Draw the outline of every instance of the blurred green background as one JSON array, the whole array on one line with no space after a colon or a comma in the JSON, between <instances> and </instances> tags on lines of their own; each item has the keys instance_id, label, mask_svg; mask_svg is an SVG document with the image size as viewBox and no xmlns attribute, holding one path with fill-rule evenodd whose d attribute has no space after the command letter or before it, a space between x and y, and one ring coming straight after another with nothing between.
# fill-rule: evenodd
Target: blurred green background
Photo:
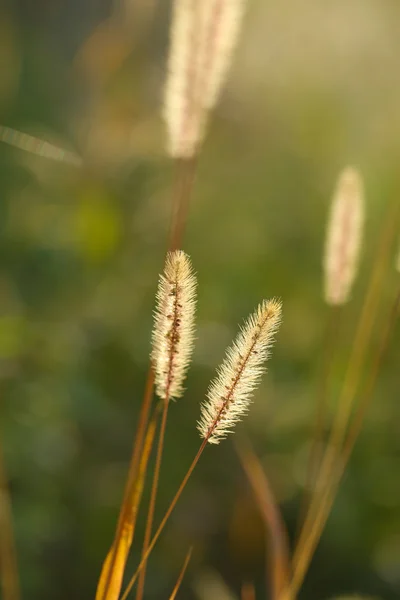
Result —
<instances>
[{"instance_id":1,"label":"blurred green background","mask_svg":"<svg viewBox=\"0 0 400 600\"><path fill-rule=\"evenodd\" d=\"M169 2L150 0L3 0L0 10L0 124L35 135L82 155L82 167L52 161L1 143L0 148L0 296L1 440L10 481L23 598L46 600L93 598L101 565L112 539L147 372L155 289L165 250L170 214L172 167L165 154L165 135L161 112L170 9ZM293 537L302 489L327 310L323 303L321 263L326 216L335 179L345 164L357 164L365 178L368 212L361 273L347 309L334 374L335 391L340 387L387 203L400 195L400 6L397 0L288 0L275 1L251 0L230 77L214 116L201 158L184 243L199 276L197 343L185 398L171 406L156 520L161 517L200 443L195 426L207 386L240 322L263 297L280 296L284 302L284 319L266 378L241 429L250 437L268 474ZM400 476L399 333L397 328L377 386L374 401L300 598L323 600L340 593L358 592L388 600L400 599ZM167 599L190 543L196 548L179 597L213 600L237 599L242 581L254 581L263 599L265 555L262 523L230 439L206 451L149 563L146 599ZM393 269L382 291L382 304L373 341L375 347L400 276ZM137 563L144 523L141 518L129 573Z\"/></svg>"}]
</instances>

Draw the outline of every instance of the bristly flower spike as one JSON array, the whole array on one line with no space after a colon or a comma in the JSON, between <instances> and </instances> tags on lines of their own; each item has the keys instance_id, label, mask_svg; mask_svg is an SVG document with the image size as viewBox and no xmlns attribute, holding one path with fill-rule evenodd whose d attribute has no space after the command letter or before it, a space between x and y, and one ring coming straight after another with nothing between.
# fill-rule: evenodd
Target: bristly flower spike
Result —
<instances>
[{"instance_id":1,"label":"bristly flower spike","mask_svg":"<svg viewBox=\"0 0 400 600\"><path fill-rule=\"evenodd\" d=\"M190 159L196 154L204 137L209 113L218 101L219 94L228 74L234 48L238 39L244 10L245 0L174 0L170 36L170 47L168 61L168 72L165 85L163 115L166 123L168 136L168 153L172 158Z\"/></svg>"},{"instance_id":2,"label":"bristly flower spike","mask_svg":"<svg viewBox=\"0 0 400 600\"><path fill-rule=\"evenodd\" d=\"M247 412L253 392L260 383L261 377L265 370L265 363L268 358L273 341L281 319L281 304L277 299L263 301L245 323L233 344L226 352L226 356L208 390L207 399L201 404L201 416L197 426L201 437L212 443L218 443L230 433L235 425Z\"/></svg>"},{"instance_id":3,"label":"bristly flower spike","mask_svg":"<svg viewBox=\"0 0 400 600\"><path fill-rule=\"evenodd\" d=\"M358 270L365 215L364 196L364 188L361 175L358 170L352 167L346 167L339 177L333 198L328 223L326 238L324 261L325 289L325 301L331 305L342 305L348 301L353 283Z\"/></svg>"},{"instance_id":4,"label":"bristly flower spike","mask_svg":"<svg viewBox=\"0 0 400 600\"><path fill-rule=\"evenodd\" d=\"M168 252L163 274L160 276L157 294L157 301L152 341L152 352L151 357L155 374L156 391L158 396L164 400L175 399L181 396L183 392L183 383L192 355L194 340L194 324L196 301L196 280L189 257L182 251Z\"/></svg>"}]
</instances>

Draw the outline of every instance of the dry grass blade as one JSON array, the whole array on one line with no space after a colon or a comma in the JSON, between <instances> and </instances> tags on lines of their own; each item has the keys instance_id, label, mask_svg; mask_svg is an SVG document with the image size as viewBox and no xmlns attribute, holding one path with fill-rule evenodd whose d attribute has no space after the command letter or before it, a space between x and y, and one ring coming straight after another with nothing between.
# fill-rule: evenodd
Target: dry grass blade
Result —
<instances>
[{"instance_id":1,"label":"dry grass blade","mask_svg":"<svg viewBox=\"0 0 400 600\"><path fill-rule=\"evenodd\" d=\"M124 503L124 511L121 516L121 521L119 525L119 534L116 538L104 562L96 593L96 600L118 600L120 593L126 563L130 548L133 540L138 509L142 495L148 462L154 440L156 428L156 414L151 421L148 427L143 447L137 478L129 494Z\"/></svg>"},{"instance_id":2,"label":"dry grass blade","mask_svg":"<svg viewBox=\"0 0 400 600\"><path fill-rule=\"evenodd\" d=\"M169 598L169 600L175 600L176 597L182 583L185 573L190 561L193 549L193 547L190 547L185 558L184 563L173 590Z\"/></svg>"},{"instance_id":3,"label":"dry grass blade","mask_svg":"<svg viewBox=\"0 0 400 600\"><path fill-rule=\"evenodd\" d=\"M2 451L0 446L0 567L1 579L2 597L6 600L19 600L20 594L15 544L12 525L12 514L10 498Z\"/></svg>"},{"instance_id":4,"label":"dry grass blade","mask_svg":"<svg viewBox=\"0 0 400 600\"><path fill-rule=\"evenodd\" d=\"M270 541L270 565L269 569L270 573L271 595L272 600L277 600L284 589L286 589L289 583L289 551L288 536L286 528L278 507L276 503L267 478L263 469L257 457L247 442L236 443L235 447L244 470L252 488L260 511L266 526L268 537Z\"/></svg>"}]
</instances>

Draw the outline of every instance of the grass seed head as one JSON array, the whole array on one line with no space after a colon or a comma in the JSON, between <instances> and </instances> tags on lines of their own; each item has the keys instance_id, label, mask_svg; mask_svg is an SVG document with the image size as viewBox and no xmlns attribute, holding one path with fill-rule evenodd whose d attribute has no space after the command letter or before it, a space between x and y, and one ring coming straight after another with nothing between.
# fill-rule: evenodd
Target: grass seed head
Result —
<instances>
[{"instance_id":1,"label":"grass seed head","mask_svg":"<svg viewBox=\"0 0 400 600\"><path fill-rule=\"evenodd\" d=\"M201 415L198 424L200 435L211 443L218 443L227 436L247 412L254 391L260 382L261 377L265 370L265 363L269 355L281 317L281 303L273 299L263 301L245 323L233 344L226 352L226 356L208 390L207 399L201 404Z\"/></svg>"},{"instance_id":2,"label":"grass seed head","mask_svg":"<svg viewBox=\"0 0 400 600\"><path fill-rule=\"evenodd\" d=\"M362 177L356 168L348 167L340 175L332 201L326 236L324 263L325 287L325 301L331 305L341 305L348 301L353 283L358 270L364 222L364 193Z\"/></svg>"},{"instance_id":3,"label":"grass seed head","mask_svg":"<svg viewBox=\"0 0 400 600\"><path fill-rule=\"evenodd\" d=\"M194 324L196 301L196 279L188 256L183 252L179 250L167 254L164 272L160 277L157 295L157 300L152 341L152 352L151 356L155 373L156 392L159 397L165 400L177 398L183 394L183 382L191 359L194 342Z\"/></svg>"}]
</instances>

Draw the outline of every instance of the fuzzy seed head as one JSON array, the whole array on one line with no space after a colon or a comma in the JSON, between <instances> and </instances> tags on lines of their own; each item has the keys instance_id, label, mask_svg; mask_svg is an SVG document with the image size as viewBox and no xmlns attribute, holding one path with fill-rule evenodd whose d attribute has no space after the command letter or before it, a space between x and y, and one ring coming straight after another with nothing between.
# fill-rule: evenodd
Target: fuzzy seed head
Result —
<instances>
[{"instance_id":1,"label":"fuzzy seed head","mask_svg":"<svg viewBox=\"0 0 400 600\"><path fill-rule=\"evenodd\" d=\"M167 126L168 142L168 154L174 158L191 158L195 153L198 143L202 139L204 131L204 111L197 103L196 84L199 76L198 71L199 22L201 2L194 0L174 0L170 36L170 45L167 69L167 77L165 85L163 115Z\"/></svg>"},{"instance_id":2,"label":"fuzzy seed head","mask_svg":"<svg viewBox=\"0 0 400 600\"><path fill-rule=\"evenodd\" d=\"M281 304L277 299L263 301L245 323L233 344L227 351L224 361L217 371L217 377L211 382L207 395L207 399L201 404L201 414L198 427L201 437L206 439L211 443L217 444L229 434L237 422L247 413L253 392L259 384L261 377L265 370L265 363L268 358L273 341L281 319Z\"/></svg>"},{"instance_id":3,"label":"fuzzy seed head","mask_svg":"<svg viewBox=\"0 0 400 600\"><path fill-rule=\"evenodd\" d=\"M201 94L202 104L210 111L217 102L228 73L234 50L238 40L245 7L245 0L203 0L203 26L203 31L201 53L199 94Z\"/></svg>"},{"instance_id":4,"label":"fuzzy seed head","mask_svg":"<svg viewBox=\"0 0 400 600\"><path fill-rule=\"evenodd\" d=\"M242 14L245 0L174 0L170 37L170 48L165 89L163 115L166 123L168 136L168 152L171 157L189 159L195 155L204 138L209 112L216 104L221 88L225 81L231 61L233 50L239 35Z\"/></svg>"},{"instance_id":5,"label":"fuzzy seed head","mask_svg":"<svg viewBox=\"0 0 400 600\"><path fill-rule=\"evenodd\" d=\"M341 305L348 301L358 268L365 214L363 181L360 173L355 168L347 167L340 175L332 201L327 230L324 260L325 286L325 301L331 305Z\"/></svg>"},{"instance_id":6,"label":"fuzzy seed head","mask_svg":"<svg viewBox=\"0 0 400 600\"><path fill-rule=\"evenodd\" d=\"M159 280L152 343L152 352L151 356L155 373L156 393L163 400L175 399L181 396L183 392L183 383L192 355L194 340L194 324L196 301L196 279L188 256L183 251L175 251L167 254L164 271Z\"/></svg>"}]
</instances>

